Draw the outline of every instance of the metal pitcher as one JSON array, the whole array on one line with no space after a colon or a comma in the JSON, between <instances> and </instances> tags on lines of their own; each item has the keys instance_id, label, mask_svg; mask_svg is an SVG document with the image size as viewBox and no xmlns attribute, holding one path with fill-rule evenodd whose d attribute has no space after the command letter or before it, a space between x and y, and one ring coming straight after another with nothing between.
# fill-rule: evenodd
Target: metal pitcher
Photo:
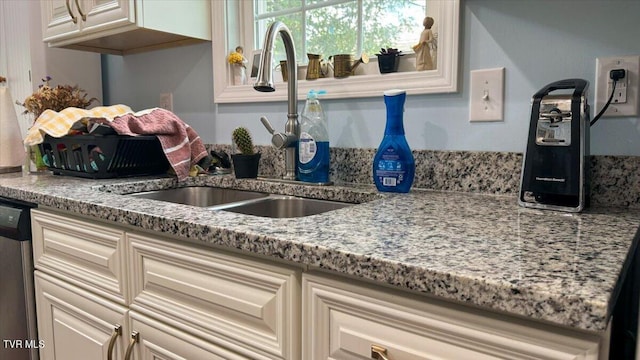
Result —
<instances>
[{"instance_id":1,"label":"metal pitcher","mask_svg":"<svg viewBox=\"0 0 640 360\"><path fill-rule=\"evenodd\" d=\"M306 80L312 80L324 77L325 74L323 73L321 64L322 60L322 55L318 54L313 54L307 53L308 59L308 63L306 76Z\"/></svg>"}]
</instances>

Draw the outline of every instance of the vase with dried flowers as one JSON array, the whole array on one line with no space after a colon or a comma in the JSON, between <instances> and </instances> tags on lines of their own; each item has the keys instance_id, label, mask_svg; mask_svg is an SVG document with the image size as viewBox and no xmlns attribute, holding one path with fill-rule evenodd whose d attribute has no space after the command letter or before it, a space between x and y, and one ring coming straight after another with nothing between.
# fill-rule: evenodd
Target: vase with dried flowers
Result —
<instances>
[{"instance_id":1,"label":"vase with dried flowers","mask_svg":"<svg viewBox=\"0 0 640 360\"><path fill-rule=\"evenodd\" d=\"M240 45L234 50L236 51L231 52L227 59L228 63L230 64L233 80L234 85L247 85L246 69L246 65L248 61L243 54L243 49Z\"/></svg>"},{"instance_id":2,"label":"vase with dried flowers","mask_svg":"<svg viewBox=\"0 0 640 360\"><path fill-rule=\"evenodd\" d=\"M98 102L98 98L88 98L87 92L77 86L63 85L51 86L49 82L53 79L49 76L41 80L43 82L34 93L29 96L22 103L18 101L15 102L25 108L24 114L33 114L35 120L46 110L61 111L69 107L73 107L85 109L93 103ZM29 149L31 162L35 165L35 170L42 170L46 169L46 165L43 160L38 146L31 146Z\"/></svg>"}]
</instances>

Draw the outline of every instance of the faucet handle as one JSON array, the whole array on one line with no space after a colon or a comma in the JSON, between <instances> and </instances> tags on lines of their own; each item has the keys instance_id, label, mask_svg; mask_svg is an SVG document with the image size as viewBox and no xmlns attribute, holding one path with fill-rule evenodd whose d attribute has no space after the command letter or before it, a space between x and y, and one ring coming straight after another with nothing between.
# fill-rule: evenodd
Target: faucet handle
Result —
<instances>
[{"instance_id":1,"label":"faucet handle","mask_svg":"<svg viewBox=\"0 0 640 360\"><path fill-rule=\"evenodd\" d=\"M274 129L267 118L264 116L263 115L260 119L260 120L265 127L269 133L273 135L275 131Z\"/></svg>"},{"instance_id":2,"label":"faucet handle","mask_svg":"<svg viewBox=\"0 0 640 360\"><path fill-rule=\"evenodd\" d=\"M296 140L295 137L289 136L287 134L276 132L268 120L265 116L261 116L260 120L270 134L272 134L272 138L271 141L274 147L278 149L282 149L288 146Z\"/></svg>"}]
</instances>

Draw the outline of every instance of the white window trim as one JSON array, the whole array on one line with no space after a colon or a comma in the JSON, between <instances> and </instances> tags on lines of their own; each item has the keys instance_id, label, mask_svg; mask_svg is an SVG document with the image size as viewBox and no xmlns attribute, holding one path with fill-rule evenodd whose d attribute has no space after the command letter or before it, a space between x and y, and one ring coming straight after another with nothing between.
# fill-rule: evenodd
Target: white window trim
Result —
<instances>
[{"instance_id":1,"label":"white window trim","mask_svg":"<svg viewBox=\"0 0 640 360\"><path fill-rule=\"evenodd\" d=\"M407 90L408 95L457 92L459 21L459 0L427 0L427 13L438 20L438 52L437 69L430 71L416 71L352 76L344 79L325 78L309 81L298 78L298 98L302 98L311 89L323 89L328 92L322 98L359 98L380 96L382 92L391 88L401 88ZM212 1L212 39L214 98L214 103L236 103L285 101L287 97L287 84L276 84L276 91L269 93L258 92L253 89L251 84L235 86L230 84L232 77L226 60L229 50L235 47L241 39L246 39L245 32L240 24L245 15L240 12L238 8L234 9L228 6L226 1ZM230 39L227 35L227 28L235 34L235 39ZM231 0L237 5L238 0Z\"/></svg>"}]
</instances>

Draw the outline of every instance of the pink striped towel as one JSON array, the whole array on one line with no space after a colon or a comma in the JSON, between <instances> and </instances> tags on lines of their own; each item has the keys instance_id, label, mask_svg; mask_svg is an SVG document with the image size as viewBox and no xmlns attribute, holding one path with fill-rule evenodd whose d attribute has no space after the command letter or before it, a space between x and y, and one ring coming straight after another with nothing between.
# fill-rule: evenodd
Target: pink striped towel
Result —
<instances>
[{"instance_id":1,"label":"pink striped towel","mask_svg":"<svg viewBox=\"0 0 640 360\"><path fill-rule=\"evenodd\" d=\"M185 123L172 112L161 108L154 108L134 113L125 114L114 118L112 122L104 122L113 128L118 134L134 136L139 135L156 135L160 142L167 158L170 164L180 181L186 179L189 175L189 169L208 154L198 134L189 125Z\"/></svg>"}]
</instances>

